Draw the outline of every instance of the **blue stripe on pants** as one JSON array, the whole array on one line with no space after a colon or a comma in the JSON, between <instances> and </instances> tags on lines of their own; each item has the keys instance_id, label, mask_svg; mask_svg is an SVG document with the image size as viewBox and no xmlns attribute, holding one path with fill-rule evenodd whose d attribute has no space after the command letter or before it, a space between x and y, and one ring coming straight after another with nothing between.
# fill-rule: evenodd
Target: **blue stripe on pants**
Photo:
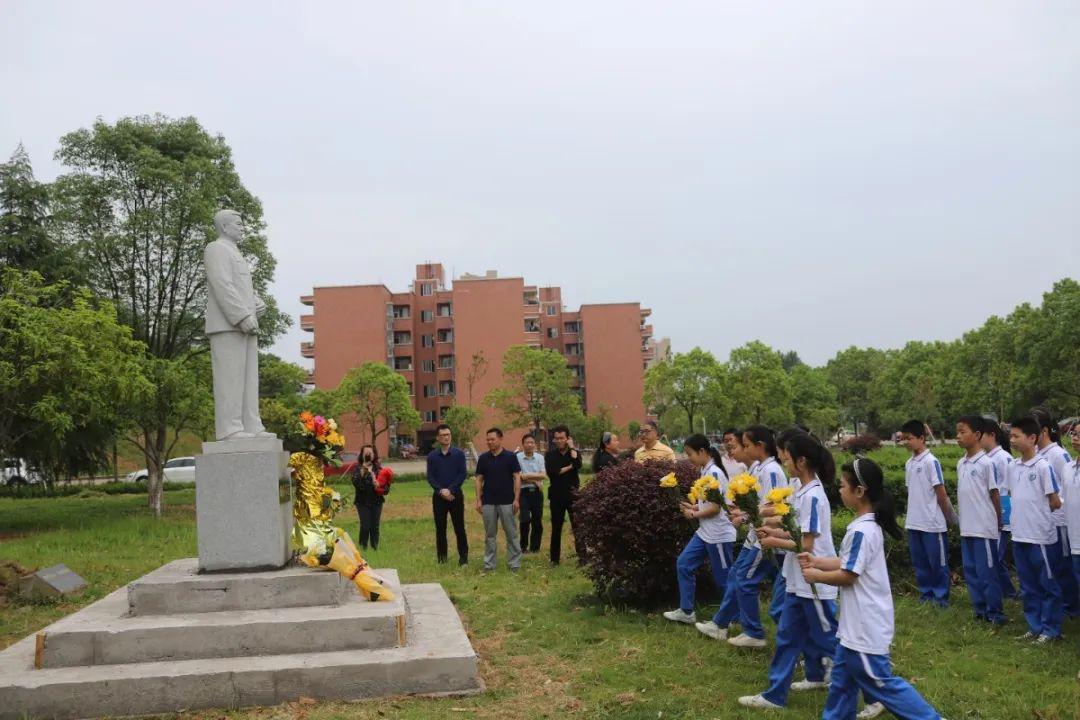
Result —
<instances>
[{"instance_id":1,"label":"blue stripe on pants","mask_svg":"<svg viewBox=\"0 0 1080 720\"><path fill-rule=\"evenodd\" d=\"M996 540L973 537L961 537L961 544L964 575L975 616L996 624L1004 623L1006 618L1003 612L1003 600L997 575L998 549Z\"/></svg>"},{"instance_id":2,"label":"blue stripe on pants","mask_svg":"<svg viewBox=\"0 0 1080 720\"><path fill-rule=\"evenodd\" d=\"M947 534L943 533L908 530L909 547L921 601L931 601L942 607L948 606L950 579L947 550Z\"/></svg>"},{"instance_id":3,"label":"blue stripe on pants","mask_svg":"<svg viewBox=\"0 0 1080 720\"><path fill-rule=\"evenodd\" d=\"M806 680L821 682L824 678L824 659L835 655L837 645L836 634L835 601L803 598L791 593L785 593L784 603L776 633L776 649L770 665L768 675L770 686L762 695L769 701L781 706L785 705L798 658L802 654L806 654Z\"/></svg>"},{"instance_id":4,"label":"blue stripe on pants","mask_svg":"<svg viewBox=\"0 0 1080 720\"><path fill-rule=\"evenodd\" d=\"M683 611L689 613L694 612L696 591L696 573L707 557L715 585L722 594L726 592L727 580L732 561L734 543L713 544L705 542L695 533L677 559L677 572L680 597L680 606Z\"/></svg>"},{"instance_id":5,"label":"blue stripe on pants","mask_svg":"<svg viewBox=\"0 0 1080 720\"><path fill-rule=\"evenodd\" d=\"M743 633L753 638L764 639L764 632L760 617L759 594L760 585L768 580L776 574L776 566L768 557L763 555L761 548L744 548L740 553L739 559L744 561L741 568L736 568L736 594L738 602Z\"/></svg>"},{"instance_id":6,"label":"blue stripe on pants","mask_svg":"<svg viewBox=\"0 0 1080 720\"><path fill-rule=\"evenodd\" d=\"M1058 540L1054 545L1047 548L1053 570L1062 592L1062 602L1065 615L1071 618L1080 613L1080 588L1072 571L1071 556L1071 549L1068 537L1067 527L1056 527Z\"/></svg>"},{"instance_id":7,"label":"blue stripe on pants","mask_svg":"<svg viewBox=\"0 0 1080 720\"><path fill-rule=\"evenodd\" d=\"M1060 587L1053 575L1047 553L1050 546L1019 542L1013 542L1013 549L1023 600L1023 610L1029 629L1032 633L1054 637L1060 636L1063 616L1061 593Z\"/></svg>"},{"instance_id":8,"label":"blue stripe on pants","mask_svg":"<svg viewBox=\"0 0 1080 720\"><path fill-rule=\"evenodd\" d=\"M832 676L822 720L851 720L856 717L858 693L861 689L865 697L881 703L894 715L905 720L938 720L940 715L909 683L893 675L889 656L861 653L838 645L832 668Z\"/></svg>"}]
</instances>

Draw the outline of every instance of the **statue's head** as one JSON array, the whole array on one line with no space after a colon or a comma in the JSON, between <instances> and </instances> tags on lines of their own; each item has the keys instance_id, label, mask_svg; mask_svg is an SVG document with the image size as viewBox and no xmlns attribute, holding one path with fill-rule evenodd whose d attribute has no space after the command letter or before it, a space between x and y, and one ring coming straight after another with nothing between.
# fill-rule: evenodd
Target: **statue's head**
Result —
<instances>
[{"instance_id":1,"label":"statue's head","mask_svg":"<svg viewBox=\"0 0 1080 720\"><path fill-rule=\"evenodd\" d=\"M240 214L234 210L229 209L225 209L216 213L214 217L214 227L218 234L236 241L240 240L243 234L243 224Z\"/></svg>"}]
</instances>

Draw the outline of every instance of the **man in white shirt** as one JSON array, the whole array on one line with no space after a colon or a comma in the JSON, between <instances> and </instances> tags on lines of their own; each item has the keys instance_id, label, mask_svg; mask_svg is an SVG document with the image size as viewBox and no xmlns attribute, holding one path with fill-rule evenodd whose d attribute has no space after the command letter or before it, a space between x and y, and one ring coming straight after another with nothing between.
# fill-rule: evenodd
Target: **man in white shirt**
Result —
<instances>
[{"instance_id":1,"label":"man in white shirt","mask_svg":"<svg viewBox=\"0 0 1080 720\"><path fill-rule=\"evenodd\" d=\"M921 602L932 602L940 607L947 607L951 580L947 549L947 522L956 523L956 517L945 490L940 463L926 447L926 426L921 420L910 420L901 427L901 439L912 454L905 467L905 477L908 493L908 500L905 524Z\"/></svg>"},{"instance_id":2,"label":"man in white shirt","mask_svg":"<svg viewBox=\"0 0 1080 720\"><path fill-rule=\"evenodd\" d=\"M533 434L527 432L522 439L522 450L516 454L521 468L521 507L519 519L520 539L522 553L534 553L540 550L543 531L542 521L544 496L542 490L543 482L546 477L544 457L537 451L537 444Z\"/></svg>"}]
</instances>

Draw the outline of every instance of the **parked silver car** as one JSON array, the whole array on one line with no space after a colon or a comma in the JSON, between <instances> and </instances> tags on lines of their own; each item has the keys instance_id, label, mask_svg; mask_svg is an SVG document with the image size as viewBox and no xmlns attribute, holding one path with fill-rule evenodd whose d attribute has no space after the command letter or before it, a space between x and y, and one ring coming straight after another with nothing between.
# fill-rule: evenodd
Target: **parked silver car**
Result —
<instances>
[{"instance_id":1,"label":"parked silver car","mask_svg":"<svg viewBox=\"0 0 1080 720\"><path fill-rule=\"evenodd\" d=\"M30 466L26 460L18 458L8 458L3 460L3 473L2 477L4 484L11 486L42 483L44 479L43 475L39 469Z\"/></svg>"},{"instance_id":2,"label":"parked silver car","mask_svg":"<svg viewBox=\"0 0 1080 720\"><path fill-rule=\"evenodd\" d=\"M195 468L195 457L179 457L168 460L164 467L165 480L172 482L192 483L196 481ZM128 474L126 479L129 481L138 482L146 481L149 473L148 469L144 468Z\"/></svg>"}]
</instances>

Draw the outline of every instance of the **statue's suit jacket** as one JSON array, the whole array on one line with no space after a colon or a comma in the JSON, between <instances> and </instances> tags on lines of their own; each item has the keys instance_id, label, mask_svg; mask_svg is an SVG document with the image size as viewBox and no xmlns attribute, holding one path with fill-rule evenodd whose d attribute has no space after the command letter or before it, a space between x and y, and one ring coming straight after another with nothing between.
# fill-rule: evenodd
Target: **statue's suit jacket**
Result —
<instances>
[{"instance_id":1,"label":"statue's suit jacket","mask_svg":"<svg viewBox=\"0 0 1080 720\"><path fill-rule=\"evenodd\" d=\"M264 306L254 292L250 269L247 262L233 242L219 239L208 244L204 251L204 265L209 289L205 315L205 331L207 335L223 332L240 332L238 325L246 316L254 316Z\"/></svg>"}]
</instances>

